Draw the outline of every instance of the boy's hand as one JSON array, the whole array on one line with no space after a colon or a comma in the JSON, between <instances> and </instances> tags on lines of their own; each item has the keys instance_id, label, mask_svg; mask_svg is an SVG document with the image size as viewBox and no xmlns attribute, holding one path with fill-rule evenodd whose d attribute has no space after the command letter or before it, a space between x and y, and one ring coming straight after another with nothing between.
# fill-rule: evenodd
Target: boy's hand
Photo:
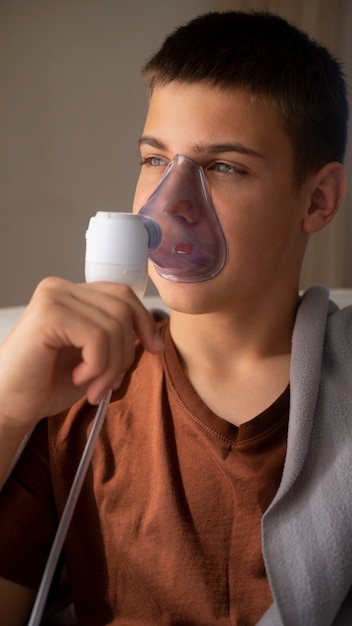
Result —
<instances>
[{"instance_id":1,"label":"boy's hand","mask_svg":"<svg viewBox=\"0 0 352 626\"><path fill-rule=\"evenodd\" d=\"M47 278L40 283L22 317L0 347L0 422L22 428L30 427L42 418L63 411L86 392L89 402L97 403L108 389L118 386L124 373L133 363L136 336L149 352L162 352L162 343L153 319L129 287L120 284L108 283L75 284L56 278Z\"/></svg>"}]
</instances>

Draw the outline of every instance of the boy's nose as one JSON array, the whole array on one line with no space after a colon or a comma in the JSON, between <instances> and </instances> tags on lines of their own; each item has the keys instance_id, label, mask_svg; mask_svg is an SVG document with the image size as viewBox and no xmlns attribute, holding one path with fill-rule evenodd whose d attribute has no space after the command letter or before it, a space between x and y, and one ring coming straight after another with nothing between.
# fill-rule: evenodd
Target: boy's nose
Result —
<instances>
[{"instance_id":1,"label":"boy's nose","mask_svg":"<svg viewBox=\"0 0 352 626\"><path fill-rule=\"evenodd\" d=\"M183 217L187 219L187 221L191 221L190 216L192 208L192 203L188 200L179 200L181 201L176 201L169 204L164 207L163 212L164 214L169 215L179 216Z\"/></svg>"},{"instance_id":2,"label":"boy's nose","mask_svg":"<svg viewBox=\"0 0 352 626\"><path fill-rule=\"evenodd\" d=\"M192 208L191 202L187 200L183 200L181 201L177 201L172 203L168 205L164 208L164 213L169 214L182 214L188 211Z\"/></svg>"}]
</instances>

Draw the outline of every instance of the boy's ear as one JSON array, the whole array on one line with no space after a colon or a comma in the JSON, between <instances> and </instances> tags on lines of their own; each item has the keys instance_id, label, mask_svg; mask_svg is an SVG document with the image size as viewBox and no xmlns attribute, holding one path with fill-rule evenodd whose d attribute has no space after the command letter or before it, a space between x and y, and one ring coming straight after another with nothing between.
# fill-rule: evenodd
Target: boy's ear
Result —
<instances>
[{"instance_id":1,"label":"boy's ear","mask_svg":"<svg viewBox=\"0 0 352 626\"><path fill-rule=\"evenodd\" d=\"M306 233L311 233L317 232L325 227L335 216L346 192L346 175L345 170L342 164L337 162L329 162L314 175L314 184L310 205L303 219L303 227Z\"/></svg>"}]
</instances>

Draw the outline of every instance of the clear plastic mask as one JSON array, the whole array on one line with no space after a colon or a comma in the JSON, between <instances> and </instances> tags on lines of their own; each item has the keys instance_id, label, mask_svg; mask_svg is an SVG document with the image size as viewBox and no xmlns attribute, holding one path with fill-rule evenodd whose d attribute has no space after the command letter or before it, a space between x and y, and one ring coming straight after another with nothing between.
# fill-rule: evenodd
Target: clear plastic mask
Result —
<instances>
[{"instance_id":1,"label":"clear plastic mask","mask_svg":"<svg viewBox=\"0 0 352 626\"><path fill-rule=\"evenodd\" d=\"M166 279L179 282L198 282L208 280L216 276L224 266L227 254L225 239L210 196L203 168L190 158L180 154L169 163L156 189L139 212L142 216L149 235L149 257L153 262L159 275Z\"/></svg>"}]
</instances>

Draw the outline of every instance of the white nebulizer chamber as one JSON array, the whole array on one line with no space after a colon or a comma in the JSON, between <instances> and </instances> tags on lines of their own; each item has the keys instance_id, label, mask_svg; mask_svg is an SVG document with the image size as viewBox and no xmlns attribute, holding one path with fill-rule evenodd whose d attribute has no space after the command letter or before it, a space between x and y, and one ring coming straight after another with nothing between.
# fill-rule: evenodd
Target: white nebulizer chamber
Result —
<instances>
[{"instance_id":1,"label":"white nebulizer chamber","mask_svg":"<svg viewBox=\"0 0 352 626\"><path fill-rule=\"evenodd\" d=\"M130 285L140 298L144 295L147 282L148 245L149 237L141 216L130 213L110 212L98 211L95 216L90 219L86 237L85 276L87 282L100 281L111 281Z\"/></svg>"}]
</instances>

